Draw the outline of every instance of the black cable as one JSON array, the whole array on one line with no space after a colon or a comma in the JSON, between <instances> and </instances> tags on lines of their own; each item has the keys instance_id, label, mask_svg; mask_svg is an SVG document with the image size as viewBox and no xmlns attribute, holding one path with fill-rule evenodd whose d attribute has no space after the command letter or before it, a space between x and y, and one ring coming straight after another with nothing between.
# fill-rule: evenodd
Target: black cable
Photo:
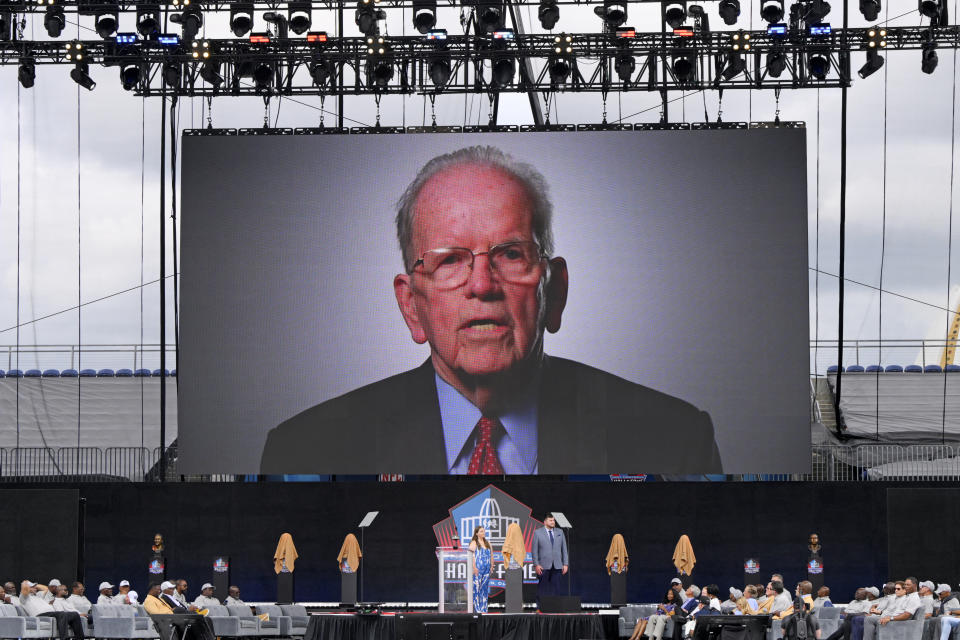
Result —
<instances>
[{"instance_id":1,"label":"black cable","mask_svg":"<svg viewBox=\"0 0 960 640\"><path fill-rule=\"evenodd\" d=\"M816 178L815 225L815 285L814 312L815 320L814 335L815 339L814 354L814 373L815 379L817 375L819 337L819 284L820 268L819 239L820 217L820 183L821 173L820 169L821 145L821 127L820 118L821 114L820 91L819 87L816 91L817 100L816 105Z\"/></svg>"},{"instance_id":2,"label":"black cable","mask_svg":"<svg viewBox=\"0 0 960 640\"><path fill-rule=\"evenodd\" d=\"M843 365L844 307L846 210L847 154L847 110L848 106L847 89L849 82L848 77L841 87L841 127L840 144L841 148L840 177L840 203L839 242L838 339L838 353L837 372L834 401L836 415L839 426ZM848 4L844 1L843 14L844 31L841 37L841 49L846 51L846 29L848 25ZM845 73L849 67L849 57L841 72Z\"/></svg>"},{"instance_id":3,"label":"black cable","mask_svg":"<svg viewBox=\"0 0 960 640\"><path fill-rule=\"evenodd\" d=\"M946 305L950 308L950 289L952 274L952 241L954 186L955 176L955 143L956 121L956 84L957 60L956 49L953 49L953 76L951 120L951 151L950 174L948 230L947 290ZM946 365L950 364L944 360L944 375L941 442L945 443L946 406L947 398L947 384ZM950 332L951 318L948 312L946 338L950 341ZM955 0L954 5L954 14L956 16L957 4ZM944 347L945 353L949 345L948 341Z\"/></svg>"},{"instance_id":4,"label":"black cable","mask_svg":"<svg viewBox=\"0 0 960 640\"><path fill-rule=\"evenodd\" d=\"M82 281L81 277L82 263L82 257L81 198L82 171L81 162L81 103L80 86L78 83L76 88L77 94L77 250L78 254L77 283L78 304L77 317L77 367L78 373L82 368L82 310L80 306L82 298ZM77 380L78 393L77 408L77 453L78 459L81 437L81 405L82 391L81 376L78 375Z\"/></svg>"},{"instance_id":5,"label":"black cable","mask_svg":"<svg viewBox=\"0 0 960 640\"><path fill-rule=\"evenodd\" d=\"M160 288L160 380L159 384L160 388L160 449L159 470L161 483L166 482L166 341L166 311L165 226L165 211L166 207L165 178L166 116L166 91L164 86L161 95L161 131L160 148L161 152L160 165L160 232L159 236Z\"/></svg>"},{"instance_id":6,"label":"black cable","mask_svg":"<svg viewBox=\"0 0 960 640\"><path fill-rule=\"evenodd\" d=\"M170 149L171 195L172 242L173 262L173 289L175 366L179 364L179 313L178 264L177 211L177 149L179 114L178 109L179 101L175 95L172 99L170 115L171 136ZM175 381L175 386L179 391L178 377Z\"/></svg>"},{"instance_id":7,"label":"black cable","mask_svg":"<svg viewBox=\"0 0 960 640\"><path fill-rule=\"evenodd\" d=\"M16 320L18 328L16 332L16 369L20 369L19 359L20 349L20 333L19 329L20 319L20 293L21 271L21 87L18 81L17 86L17 223L16 294ZM16 448L19 449L20 443L20 399L19 386L20 380L18 376L15 380L15 399L16 411L15 415L16 429ZM19 454L16 465L17 469L16 475L19 476Z\"/></svg>"},{"instance_id":8,"label":"black cable","mask_svg":"<svg viewBox=\"0 0 960 640\"><path fill-rule=\"evenodd\" d=\"M146 96L142 97L141 148L141 186L140 221L140 280L139 295L140 345L140 367L145 369L143 360L144 348L144 294L145 248L145 114ZM145 444L145 378L140 375L141 426L141 455ZM145 470L141 460L141 473Z\"/></svg>"},{"instance_id":9,"label":"black cable","mask_svg":"<svg viewBox=\"0 0 960 640\"><path fill-rule=\"evenodd\" d=\"M883 338L882 325L883 315L882 311L883 289L885 258L887 190L888 114L888 81L889 59L884 66L883 122L882 191L882 219L879 281L878 308L878 348L877 365L878 369L875 373L875 391L876 397L875 416L876 436L879 440L880 388L879 382L882 369L882 346ZM886 5L886 13L889 14L889 1Z\"/></svg>"}]
</instances>

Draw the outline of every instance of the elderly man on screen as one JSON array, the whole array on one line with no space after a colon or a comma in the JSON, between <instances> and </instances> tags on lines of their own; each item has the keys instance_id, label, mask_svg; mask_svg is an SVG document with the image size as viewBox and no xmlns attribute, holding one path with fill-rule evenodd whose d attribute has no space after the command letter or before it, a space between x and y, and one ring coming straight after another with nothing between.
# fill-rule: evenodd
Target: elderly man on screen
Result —
<instances>
[{"instance_id":1,"label":"elderly man on screen","mask_svg":"<svg viewBox=\"0 0 960 640\"><path fill-rule=\"evenodd\" d=\"M569 278L566 260L554 254L551 205L545 179L535 169L492 147L471 147L434 158L421 169L400 200L396 221L404 271L393 278L394 295L413 342L430 346L430 357L419 367L307 409L270 432L260 465L263 473L326 472L361 473L391 471L444 474L602 473L612 469L641 468L673 473L719 473L721 466L710 417L686 402L575 361L544 355L544 335L558 331L566 304ZM356 267L362 270L365 256L360 255ZM627 273L610 273L609 278L626 277ZM668 429L672 437L658 437Z\"/></svg>"}]
</instances>

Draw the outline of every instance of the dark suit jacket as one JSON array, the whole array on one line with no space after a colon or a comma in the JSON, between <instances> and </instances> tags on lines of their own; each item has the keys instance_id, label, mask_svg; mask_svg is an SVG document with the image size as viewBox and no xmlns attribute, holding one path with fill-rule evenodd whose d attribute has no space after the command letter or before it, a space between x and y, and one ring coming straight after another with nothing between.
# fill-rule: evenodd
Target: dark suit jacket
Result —
<instances>
[{"instance_id":1,"label":"dark suit jacket","mask_svg":"<svg viewBox=\"0 0 960 640\"><path fill-rule=\"evenodd\" d=\"M541 378L538 425L538 470L540 474L587 474L632 473L696 474L722 472L721 463L709 415L686 402L581 363L555 357L546 357ZM305 410L270 431L262 456L261 474L299 473L368 474L386 473L447 474L443 431L432 363L428 360L418 368L363 387Z\"/></svg>"}]
</instances>

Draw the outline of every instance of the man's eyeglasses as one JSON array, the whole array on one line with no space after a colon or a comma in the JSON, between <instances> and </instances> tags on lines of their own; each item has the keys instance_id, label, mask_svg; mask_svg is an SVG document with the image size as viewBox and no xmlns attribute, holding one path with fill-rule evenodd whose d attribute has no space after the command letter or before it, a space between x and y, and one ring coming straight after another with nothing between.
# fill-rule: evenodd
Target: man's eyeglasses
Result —
<instances>
[{"instance_id":1,"label":"man's eyeglasses","mask_svg":"<svg viewBox=\"0 0 960 640\"><path fill-rule=\"evenodd\" d=\"M533 241L518 241L499 244L491 247L487 251L474 253L470 249L459 247L450 247L435 249L426 252L412 265L411 272L415 271L419 266L424 274L431 277L436 285L442 288L456 288L464 284L468 279L472 270L476 256L487 255L492 269L505 281L517 284L531 284L538 281L541 274L537 267L546 256L541 253L539 245Z\"/></svg>"}]
</instances>

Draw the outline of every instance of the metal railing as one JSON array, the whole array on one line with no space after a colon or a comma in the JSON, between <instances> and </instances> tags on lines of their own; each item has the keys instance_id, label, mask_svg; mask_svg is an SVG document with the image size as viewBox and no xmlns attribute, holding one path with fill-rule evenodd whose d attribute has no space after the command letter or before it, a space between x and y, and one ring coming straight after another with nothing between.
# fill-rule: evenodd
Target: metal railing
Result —
<instances>
[{"instance_id":1,"label":"metal railing","mask_svg":"<svg viewBox=\"0 0 960 640\"><path fill-rule=\"evenodd\" d=\"M7 370L17 368L24 370L32 368L41 369L76 369L80 367L97 369L104 368L130 368L134 370L141 368L155 369L159 367L161 349L159 344L145 344L27 345L0 345L0 368ZM168 369L176 368L176 352L172 344L168 344L165 349Z\"/></svg>"},{"instance_id":2,"label":"metal railing","mask_svg":"<svg viewBox=\"0 0 960 640\"><path fill-rule=\"evenodd\" d=\"M939 364L944 350L949 345L946 339L886 339L882 340L844 340L842 366L858 365L865 366L877 364L884 366L892 364L905 365L917 363L924 367L928 364ZM838 343L836 339L828 340L822 339L818 340L810 339L810 373L816 375L824 375L829 366L837 364Z\"/></svg>"}]
</instances>

